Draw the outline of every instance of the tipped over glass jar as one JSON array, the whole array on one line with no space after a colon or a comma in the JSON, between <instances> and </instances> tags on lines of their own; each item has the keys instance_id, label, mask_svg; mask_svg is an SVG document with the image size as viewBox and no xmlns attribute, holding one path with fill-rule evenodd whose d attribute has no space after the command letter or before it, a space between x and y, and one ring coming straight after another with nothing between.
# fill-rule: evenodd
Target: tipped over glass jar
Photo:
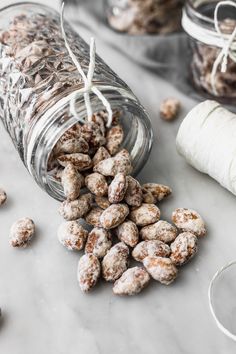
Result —
<instances>
[{"instance_id":1,"label":"tipped over glass jar","mask_svg":"<svg viewBox=\"0 0 236 354\"><path fill-rule=\"evenodd\" d=\"M190 40L191 60L190 75L192 83L199 92L205 96L219 100L219 101L231 104L235 102L236 96L236 38L232 38L232 42L230 43L231 36L236 26L236 8L226 3L222 5L222 2L213 0L187 0L184 10L183 9L182 25L184 29L189 36ZM214 18L216 9L218 15ZM218 31L216 26L218 23Z\"/></svg>"},{"instance_id":2,"label":"tipped over glass jar","mask_svg":"<svg viewBox=\"0 0 236 354\"><path fill-rule=\"evenodd\" d=\"M104 129L106 125L107 115L103 105L96 95L90 94L91 105L94 114L91 122L87 122L87 113L83 93L77 95L74 108L77 112L77 117L71 113L70 104L70 94L84 87L84 83L68 53L62 36L60 24L60 16L56 11L48 7L33 3L23 3L9 6L0 10L0 117L26 167L40 187L53 197L59 200L64 198L63 190L57 173L61 169L57 157L58 142L64 140L66 136L79 137L79 131L83 130L84 141L92 135L95 139L96 148L104 145L106 141L105 136L110 130ZM127 85L108 67L100 57L96 55L95 72L92 80L109 102L113 112L113 127L119 124L122 128L123 136L120 148L126 148L130 154L134 168L133 174L137 174L147 160L152 144L152 129L146 112ZM80 36L73 31L69 25L65 23L65 30L70 46L86 74L89 66L89 47ZM91 161L96 150L90 149L89 152ZM67 145L67 150L63 150L64 154L71 152ZM81 121L85 121L84 125L78 122L78 117Z\"/></svg>"},{"instance_id":3,"label":"tipped over glass jar","mask_svg":"<svg viewBox=\"0 0 236 354\"><path fill-rule=\"evenodd\" d=\"M113 29L135 35L150 34L166 34L180 31L181 27L181 17L183 2L183 0L105 0L105 4L108 22Z\"/></svg>"}]
</instances>

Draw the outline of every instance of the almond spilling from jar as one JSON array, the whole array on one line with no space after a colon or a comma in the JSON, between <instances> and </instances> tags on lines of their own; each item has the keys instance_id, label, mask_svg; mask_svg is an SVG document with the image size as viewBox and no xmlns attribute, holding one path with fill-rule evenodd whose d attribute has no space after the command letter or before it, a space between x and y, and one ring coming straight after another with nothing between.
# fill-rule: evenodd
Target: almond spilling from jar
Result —
<instances>
[{"instance_id":1,"label":"almond spilling from jar","mask_svg":"<svg viewBox=\"0 0 236 354\"><path fill-rule=\"evenodd\" d=\"M83 182L83 177L72 164L68 164L63 171L61 177L61 181L63 188L65 197L70 201L74 200L78 198L80 193L80 189Z\"/></svg>"},{"instance_id":2,"label":"almond spilling from jar","mask_svg":"<svg viewBox=\"0 0 236 354\"><path fill-rule=\"evenodd\" d=\"M127 246L122 242L120 242L113 246L107 253L104 258L102 262L102 272L103 276L106 281L112 281L112 282L118 279L128 267L128 262L129 250Z\"/></svg>"},{"instance_id":3,"label":"almond spilling from jar","mask_svg":"<svg viewBox=\"0 0 236 354\"><path fill-rule=\"evenodd\" d=\"M34 221L26 217L16 221L11 227L10 232L10 245L14 247L26 247L29 243L35 233L35 226Z\"/></svg>"},{"instance_id":4,"label":"almond spilling from jar","mask_svg":"<svg viewBox=\"0 0 236 354\"><path fill-rule=\"evenodd\" d=\"M154 204L161 201L172 193L172 191L170 187L161 184L153 183L145 183L147 184L143 184L142 188L144 193L151 193L154 199L155 199L155 203Z\"/></svg>"},{"instance_id":5,"label":"almond spilling from jar","mask_svg":"<svg viewBox=\"0 0 236 354\"><path fill-rule=\"evenodd\" d=\"M186 263L197 253L198 247L198 240L196 236L190 232L184 232L180 234L179 234L175 240L171 245L171 254L170 258L175 265L180 266Z\"/></svg>"},{"instance_id":6,"label":"almond spilling from jar","mask_svg":"<svg viewBox=\"0 0 236 354\"><path fill-rule=\"evenodd\" d=\"M88 235L88 231L83 228L82 225L80 225L78 221L66 221L68 222L64 222L59 226L57 234L60 243L69 250L74 250L78 251L82 249L83 249L84 246Z\"/></svg>"},{"instance_id":7,"label":"almond spilling from jar","mask_svg":"<svg viewBox=\"0 0 236 354\"><path fill-rule=\"evenodd\" d=\"M123 129L121 125L117 125L112 127L108 130L106 137L106 147L110 154L113 155L117 153L124 138L124 134Z\"/></svg>"},{"instance_id":8,"label":"almond spilling from jar","mask_svg":"<svg viewBox=\"0 0 236 354\"><path fill-rule=\"evenodd\" d=\"M109 184L108 193L108 198L110 203L118 203L122 201L125 195L127 187L126 176L126 175L122 173L118 173L114 178L110 185Z\"/></svg>"},{"instance_id":9,"label":"almond spilling from jar","mask_svg":"<svg viewBox=\"0 0 236 354\"><path fill-rule=\"evenodd\" d=\"M108 229L112 229L116 227L122 223L125 219L129 213L129 209L127 205L123 204L112 204L105 210L103 212L100 218L100 221L103 228Z\"/></svg>"},{"instance_id":10,"label":"almond spilling from jar","mask_svg":"<svg viewBox=\"0 0 236 354\"><path fill-rule=\"evenodd\" d=\"M101 270L100 262L96 256L92 254L84 254L80 259L78 264L77 277L80 287L83 292L87 292L93 288L96 284L99 278Z\"/></svg>"},{"instance_id":11,"label":"almond spilling from jar","mask_svg":"<svg viewBox=\"0 0 236 354\"><path fill-rule=\"evenodd\" d=\"M113 290L114 294L119 295L129 295L129 296L138 294L139 293L147 286L150 280L150 277L146 270L140 267L134 267L126 270L118 280L114 283Z\"/></svg>"},{"instance_id":12,"label":"almond spilling from jar","mask_svg":"<svg viewBox=\"0 0 236 354\"><path fill-rule=\"evenodd\" d=\"M145 258L149 256L152 257L157 257L155 256L162 257L169 257L170 253L170 248L168 245L161 241L157 240L151 240L149 241L143 241L138 244L137 245L133 250L132 253L132 257L137 261L142 262Z\"/></svg>"},{"instance_id":13,"label":"almond spilling from jar","mask_svg":"<svg viewBox=\"0 0 236 354\"><path fill-rule=\"evenodd\" d=\"M126 158L127 157L119 156L120 157L115 156L101 161L97 164L94 167L94 171L100 173L105 176L109 176L113 177L119 173L130 174L132 170L130 159Z\"/></svg>"},{"instance_id":14,"label":"almond spilling from jar","mask_svg":"<svg viewBox=\"0 0 236 354\"><path fill-rule=\"evenodd\" d=\"M177 208L172 214L172 220L175 225L182 231L187 231L191 232L197 236L202 237L206 235L206 231L205 224L201 216L195 211L190 209L182 208Z\"/></svg>"},{"instance_id":15,"label":"almond spilling from jar","mask_svg":"<svg viewBox=\"0 0 236 354\"><path fill-rule=\"evenodd\" d=\"M94 195L99 196L103 196L107 194L108 190L108 185L106 180L104 176L99 173L95 172L96 173L89 174L85 179L85 184L86 186Z\"/></svg>"},{"instance_id":16,"label":"almond spilling from jar","mask_svg":"<svg viewBox=\"0 0 236 354\"><path fill-rule=\"evenodd\" d=\"M93 207L86 216L85 219L86 222L91 225L95 227L101 227L101 225L100 218L104 210L98 207Z\"/></svg>"},{"instance_id":17,"label":"almond spilling from jar","mask_svg":"<svg viewBox=\"0 0 236 354\"><path fill-rule=\"evenodd\" d=\"M60 215L66 220L69 221L75 220L80 218L87 214L90 209L91 209L92 203L92 195L89 193L81 196L80 198L73 201L69 201L65 200L65 201L61 203L59 210Z\"/></svg>"},{"instance_id":18,"label":"almond spilling from jar","mask_svg":"<svg viewBox=\"0 0 236 354\"><path fill-rule=\"evenodd\" d=\"M143 198L141 185L140 184L137 180L130 176L127 176L127 190L125 196L125 201L128 205L136 207L139 207L142 203Z\"/></svg>"},{"instance_id":19,"label":"almond spilling from jar","mask_svg":"<svg viewBox=\"0 0 236 354\"><path fill-rule=\"evenodd\" d=\"M172 261L168 258L148 256L143 261L143 263L145 267L148 272L152 277L154 279L158 281L163 284L168 285L172 283L175 279L177 275L178 271L176 267Z\"/></svg>"},{"instance_id":20,"label":"almond spilling from jar","mask_svg":"<svg viewBox=\"0 0 236 354\"><path fill-rule=\"evenodd\" d=\"M117 236L119 240L124 242L126 244L131 247L135 247L139 240L139 232L137 227L135 223L129 220L128 220L119 225L115 230Z\"/></svg>"},{"instance_id":21,"label":"almond spilling from jar","mask_svg":"<svg viewBox=\"0 0 236 354\"><path fill-rule=\"evenodd\" d=\"M77 170L82 171L88 169L92 167L92 162L90 156L86 154L78 153L74 153L72 154L68 154L59 156L57 159L57 160L61 166L66 167L69 163L75 166Z\"/></svg>"},{"instance_id":22,"label":"almond spilling from jar","mask_svg":"<svg viewBox=\"0 0 236 354\"><path fill-rule=\"evenodd\" d=\"M155 222L159 220L160 216L160 211L158 207L156 205L152 204L147 204L143 203L140 207L131 211L129 217L137 226L144 226L155 223Z\"/></svg>"},{"instance_id":23,"label":"almond spilling from jar","mask_svg":"<svg viewBox=\"0 0 236 354\"><path fill-rule=\"evenodd\" d=\"M111 247L112 246L111 235L109 231L102 228L96 227L89 233L89 234L86 245L85 250L86 253L91 253L95 255L95 256L99 258L103 258Z\"/></svg>"},{"instance_id":24,"label":"almond spilling from jar","mask_svg":"<svg viewBox=\"0 0 236 354\"><path fill-rule=\"evenodd\" d=\"M178 232L176 228L172 225L166 221L161 220L153 224L143 227L140 231L140 235L143 240L159 240L166 243L173 242L176 237Z\"/></svg>"}]
</instances>

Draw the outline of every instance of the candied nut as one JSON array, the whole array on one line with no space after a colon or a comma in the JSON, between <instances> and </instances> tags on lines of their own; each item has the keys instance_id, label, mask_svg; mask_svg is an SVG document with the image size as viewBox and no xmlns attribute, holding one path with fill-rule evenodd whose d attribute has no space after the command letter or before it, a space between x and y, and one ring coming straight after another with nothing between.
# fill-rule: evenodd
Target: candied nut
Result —
<instances>
[{"instance_id":1,"label":"candied nut","mask_svg":"<svg viewBox=\"0 0 236 354\"><path fill-rule=\"evenodd\" d=\"M131 158L129 152L125 149L124 148L120 150L115 156L117 158L121 158L119 157L124 158L131 160Z\"/></svg>"},{"instance_id":2,"label":"candied nut","mask_svg":"<svg viewBox=\"0 0 236 354\"><path fill-rule=\"evenodd\" d=\"M119 279L115 281L113 288L113 290L114 294L119 295L134 295L139 293L146 287L150 280L150 277L146 270L140 267L134 267L126 270Z\"/></svg>"},{"instance_id":3,"label":"candied nut","mask_svg":"<svg viewBox=\"0 0 236 354\"><path fill-rule=\"evenodd\" d=\"M131 211L129 216L132 221L138 226L144 226L155 223L155 222L159 220L160 216L160 211L158 207L156 205L152 204L147 204L143 203L141 206Z\"/></svg>"},{"instance_id":4,"label":"candied nut","mask_svg":"<svg viewBox=\"0 0 236 354\"><path fill-rule=\"evenodd\" d=\"M133 250L132 253L132 257L137 261L138 261L142 262L147 256L154 257L158 256L159 257L169 257L170 253L170 248L168 245L161 241L157 240L153 240L149 241L143 241L138 244L137 245Z\"/></svg>"},{"instance_id":5,"label":"candied nut","mask_svg":"<svg viewBox=\"0 0 236 354\"><path fill-rule=\"evenodd\" d=\"M91 254L84 254L80 259L78 263L78 265L77 276L80 287L83 292L87 292L93 288L96 284L100 275L101 269L100 263L98 259L95 255Z\"/></svg>"},{"instance_id":6,"label":"candied nut","mask_svg":"<svg viewBox=\"0 0 236 354\"><path fill-rule=\"evenodd\" d=\"M176 228L172 225L165 221L161 220L153 224L143 227L140 231L140 235L143 240L159 240L166 243L173 242L176 237L178 232Z\"/></svg>"},{"instance_id":7,"label":"candied nut","mask_svg":"<svg viewBox=\"0 0 236 354\"><path fill-rule=\"evenodd\" d=\"M143 263L145 267L148 272L152 277L154 279L162 283L163 284L168 285L174 281L177 275L178 271L176 267L172 261L168 258L161 257L147 256L148 257L144 258Z\"/></svg>"},{"instance_id":8,"label":"candied nut","mask_svg":"<svg viewBox=\"0 0 236 354\"><path fill-rule=\"evenodd\" d=\"M88 189L94 194L97 196L103 196L107 194L108 190L108 185L106 180L104 176L99 173L95 172L85 177L85 184Z\"/></svg>"},{"instance_id":9,"label":"candied nut","mask_svg":"<svg viewBox=\"0 0 236 354\"><path fill-rule=\"evenodd\" d=\"M79 197L80 191L81 186L83 179L82 175L78 173L77 169L72 164L68 164L62 172L61 181L63 188L65 197L69 200L71 201L76 199Z\"/></svg>"},{"instance_id":10,"label":"candied nut","mask_svg":"<svg viewBox=\"0 0 236 354\"><path fill-rule=\"evenodd\" d=\"M115 125L108 130L106 137L106 147L110 154L113 155L117 153L124 138L124 133L123 129L121 125Z\"/></svg>"},{"instance_id":11,"label":"candied nut","mask_svg":"<svg viewBox=\"0 0 236 354\"><path fill-rule=\"evenodd\" d=\"M66 221L68 222L64 222L59 226L57 234L58 236L59 242L69 250L79 250L83 249L86 240L88 235L88 231L83 228L79 223L78 221Z\"/></svg>"},{"instance_id":12,"label":"candied nut","mask_svg":"<svg viewBox=\"0 0 236 354\"><path fill-rule=\"evenodd\" d=\"M137 242L138 244L139 236L139 232L137 227L136 224L131 221L128 220L119 225L115 230L117 236L120 241L122 241L129 246L132 247L136 246Z\"/></svg>"},{"instance_id":13,"label":"candied nut","mask_svg":"<svg viewBox=\"0 0 236 354\"><path fill-rule=\"evenodd\" d=\"M59 142L62 143L63 143L68 140L73 139L79 139L81 134L81 126L78 122L71 127L60 137Z\"/></svg>"},{"instance_id":14,"label":"candied nut","mask_svg":"<svg viewBox=\"0 0 236 354\"><path fill-rule=\"evenodd\" d=\"M205 224L203 220L199 214L195 211L190 209L182 208L177 208L172 214L172 220L175 225L182 231L187 231L191 232L196 235L196 236L201 237L206 235L206 231Z\"/></svg>"},{"instance_id":15,"label":"candied nut","mask_svg":"<svg viewBox=\"0 0 236 354\"><path fill-rule=\"evenodd\" d=\"M98 206L99 207L103 209L103 210L107 209L110 205L110 203L108 199L109 198L97 196L95 197L95 201Z\"/></svg>"},{"instance_id":16,"label":"candied nut","mask_svg":"<svg viewBox=\"0 0 236 354\"><path fill-rule=\"evenodd\" d=\"M90 193L82 195L79 199L72 201L67 201L67 200L62 203L59 209L59 212L62 217L67 220L70 221L78 219L84 216L91 209L92 203L92 195Z\"/></svg>"},{"instance_id":17,"label":"candied nut","mask_svg":"<svg viewBox=\"0 0 236 354\"><path fill-rule=\"evenodd\" d=\"M106 141L105 137L103 135L99 125L97 123L93 122L86 122L81 128L81 136L89 143L90 147L99 147L103 145L105 145Z\"/></svg>"},{"instance_id":18,"label":"candied nut","mask_svg":"<svg viewBox=\"0 0 236 354\"><path fill-rule=\"evenodd\" d=\"M110 203L118 203L122 201L125 195L127 187L126 179L126 175L122 173L118 173L114 178L110 185L109 184L108 193L108 198Z\"/></svg>"},{"instance_id":19,"label":"candied nut","mask_svg":"<svg viewBox=\"0 0 236 354\"><path fill-rule=\"evenodd\" d=\"M160 110L161 118L162 118L167 121L170 121L176 118L180 110L181 105L179 100L175 98L168 98L163 101L160 106Z\"/></svg>"},{"instance_id":20,"label":"candied nut","mask_svg":"<svg viewBox=\"0 0 236 354\"><path fill-rule=\"evenodd\" d=\"M101 224L100 219L102 212L103 214L103 209L102 209L98 207L95 207L91 209L87 215L86 214L85 220L88 224L93 225L95 227L101 227Z\"/></svg>"},{"instance_id":21,"label":"candied nut","mask_svg":"<svg viewBox=\"0 0 236 354\"><path fill-rule=\"evenodd\" d=\"M161 184L151 183L147 183L142 186L142 191L147 193L150 192L153 196L155 200L155 203L159 202L172 193L172 190L167 186Z\"/></svg>"},{"instance_id":22,"label":"candied nut","mask_svg":"<svg viewBox=\"0 0 236 354\"><path fill-rule=\"evenodd\" d=\"M106 148L102 146L102 147L99 148L95 154L92 160L94 166L100 162L101 161L111 157L109 153Z\"/></svg>"},{"instance_id":23,"label":"candied nut","mask_svg":"<svg viewBox=\"0 0 236 354\"><path fill-rule=\"evenodd\" d=\"M33 236L35 232L35 226L34 221L26 217L20 219L13 223L13 224L10 229L10 245L14 247L26 247L29 243Z\"/></svg>"},{"instance_id":24,"label":"candied nut","mask_svg":"<svg viewBox=\"0 0 236 354\"><path fill-rule=\"evenodd\" d=\"M96 227L95 227L89 234L85 248L85 252L94 254L95 256L99 258L103 258L111 247L112 246L111 235L109 231L102 228Z\"/></svg>"},{"instance_id":25,"label":"candied nut","mask_svg":"<svg viewBox=\"0 0 236 354\"><path fill-rule=\"evenodd\" d=\"M74 165L79 171L82 171L88 169L92 167L92 162L90 156L86 154L78 153L74 153L72 154L68 154L59 156L57 159L61 166L66 167L69 163Z\"/></svg>"},{"instance_id":26,"label":"candied nut","mask_svg":"<svg viewBox=\"0 0 236 354\"><path fill-rule=\"evenodd\" d=\"M103 212L100 218L100 221L103 228L107 229L111 229L116 227L122 223L125 219L129 213L129 209L127 205L123 204L112 204L114 205L110 205L107 209L106 208Z\"/></svg>"},{"instance_id":27,"label":"candied nut","mask_svg":"<svg viewBox=\"0 0 236 354\"><path fill-rule=\"evenodd\" d=\"M1 188L0 189L0 206L4 204L5 203L7 199L7 195L5 191Z\"/></svg>"},{"instance_id":28,"label":"candied nut","mask_svg":"<svg viewBox=\"0 0 236 354\"><path fill-rule=\"evenodd\" d=\"M114 281L118 279L127 268L128 266L128 262L129 250L127 246L122 242L115 244L107 253L104 258L102 262L102 272L103 276L106 281Z\"/></svg>"},{"instance_id":29,"label":"candied nut","mask_svg":"<svg viewBox=\"0 0 236 354\"><path fill-rule=\"evenodd\" d=\"M151 192L148 192L143 189L142 188L143 202L144 203L151 204L155 204L157 203L157 199L153 196Z\"/></svg>"},{"instance_id":30,"label":"candied nut","mask_svg":"<svg viewBox=\"0 0 236 354\"><path fill-rule=\"evenodd\" d=\"M73 138L63 141L62 144L59 140L59 145L58 147L60 152L63 153L69 154L76 153L88 153L89 149L89 146L85 139L84 139L81 137L77 138Z\"/></svg>"},{"instance_id":31,"label":"candied nut","mask_svg":"<svg viewBox=\"0 0 236 354\"><path fill-rule=\"evenodd\" d=\"M171 254L170 258L175 265L179 266L184 264L188 262L197 252L198 248L197 244L198 240L196 236L190 232L184 232L180 234L179 234L175 240L170 246L171 250Z\"/></svg>"},{"instance_id":32,"label":"candied nut","mask_svg":"<svg viewBox=\"0 0 236 354\"><path fill-rule=\"evenodd\" d=\"M127 174L131 173L132 169L131 163L130 159L127 158L122 156L117 156L117 155L114 157L108 158L99 162L99 163L94 166L94 171L100 173L105 176L114 176L119 173L123 173L127 175Z\"/></svg>"},{"instance_id":33,"label":"candied nut","mask_svg":"<svg viewBox=\"0 0 236 354\"><path fill-rule=\"evenodd\" d=\"M137 180L130 176L127 176L126 181L127 179L127 190L125 196L125 200L128 205L138 207L142 204L143 197L142 193L142 189L140 184Z\"/></svg>"}]
</instances>

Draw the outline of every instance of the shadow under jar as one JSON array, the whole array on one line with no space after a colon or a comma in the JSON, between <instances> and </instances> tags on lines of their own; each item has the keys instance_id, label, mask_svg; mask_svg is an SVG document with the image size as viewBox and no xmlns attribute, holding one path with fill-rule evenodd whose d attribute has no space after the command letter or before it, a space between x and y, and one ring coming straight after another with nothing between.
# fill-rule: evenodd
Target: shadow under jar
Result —
<instances>
[{"instance_id":1,"label":"shadow under jar","mask_svg":"<svg viewBox=\"0 0 236 354\"><path fill-rule=\"evenodd\" d=\"M190 41L191 64L190 71L190 78L193 84L199 93L207 97L216 99L224 103L232 104L236 102L236 55L228 55L226 72L221 72L221 61L219 64L213 80L212 75L213 66L218 56L222 49L222 39L215 29L214 20L214 15L215 9L219 1L211 0L187 0L184 10L183 9L182 25L185 31L189 35ZM221 6L218 11L218 21L220 30L225 41L227 41L234 30L236 23L236 9L231 6ZM234 41L230 47L236 49L236 42Z\"/></svg>"},{"instance_id":2,"label":"shadow under jar","mask_svg":"<svg viewBox=\"0 0 236 354\"><path fill-rule=\"evenodd\" d=\"M69 131L78 125L78 120L70 112L70 94L84 87L83 81L66 50L60 27L60 17L57 12L48 7L33 3L22 3L3 8L0 12L0 117L14 144L19 153L22 160L28 170L40 187L53 197L59 200L63 200L64 196L61 184L53 173L52 152L60 138ZM96 63L93 81L109 102L114 113L114 120L119 114L119 120L124 132L124 137L121 148L126 148L130 153L134 169L133 173L137 174L147 160L151 149L153 136L152 130L149 119L144 109L127 85L108 67L100 57L96 55ZM84 71L87 75L89 63L89 47L79 35L75 33L69 25L65 22L65 29L68 41L74 53L79 60ZM87 116L83 94L78 94L75 105L77 114L81 120L86 120ZM94 94L90 94L92 108L94 113L99 112L105 119L106 115L103 104Z\"/></svg>"},{"instance_id":3,"label":"shadow under jar","mask_svg":"<svg viewBox=\"0 0 236 354\"><path fill-rule=\"evenodd\" d=\"M105 10L108 22L113 29L135 35L150 34L166 34L178 31L181 29L181 19L183 0L105 0Z\"/></svg>"}]
</instances>

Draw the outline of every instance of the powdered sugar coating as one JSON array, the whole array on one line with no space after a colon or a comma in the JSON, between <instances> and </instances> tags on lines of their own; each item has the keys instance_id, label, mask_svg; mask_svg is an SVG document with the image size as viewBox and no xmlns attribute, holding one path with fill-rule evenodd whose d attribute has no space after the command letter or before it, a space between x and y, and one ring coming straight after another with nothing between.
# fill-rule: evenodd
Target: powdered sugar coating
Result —
<instances>
[{"instance_id":1,"label":"powdered sugar coating","mask_svg":"<svg viewBox=\"0 0 236 354\"><path fill-rule=\"evenodd\" d=\"M155 203L154 204L161 201L172 193L172 192L171 188L167 186L162 184L152 183L145 183L147 184L143 184L142 188L144 192L148 193L148 192L152 194L153 198L155 199Z\"/></svg>"},{"instance_id":2,"label":"powdered sugar coating","mask_svg":"<svg viewBox=\"0 0 236 354\"><path fill-rule=\"evenodd\" d=\"M89 150L89 146L85 139L81 138L83 137L80 137L76 138L71 138L61 142L59 140L57 148L60 152L62 154L84 153L87 154Z\"/></svg>"},{"instance_id":3,"label":"powdered sugar coating","mask_svg":"<svg viewBox=\"0 0 236 354\"><path fill-rule=\"evenodd\" d=\"M70 201L74 200L78 198L80 193L80 189L83 181L83 177L82 176L72 164L68 164L63 171L61 177L61 181L63 188L65 197Z\"/></svg>"},{"instance_id":4,"label":"powdered sugar coating","mask_svg":"<svg viewBox=\"0 0 236 354\"><path fill-rule=\"evenodd\" d=\"M175 225L182 231L187 231L191 232L197 236L202 237L206 235L206 231L205 224L201 216L195 211L191 209L181 208L177 208L172 214L172 220Z\"/></svg>"},{"instance_id":5,"label":"powdered sugar coating","mask_svg":"<svg viewBox=\"0 0 236 354\"><path fill-rule=\"evenodd\" d=\"M134 267L126 270L118 280L114 283L113 290L114 294L119 295L135 295L141 292L148 284L150 280L150 277L146 270L140 267Z\"/></svg>"},{"instance_id":6,"label":"powdered sugar coating","mask_svg":"<svg viewBox=\"0 0 236 354\"><path fill-rule=\"evenodd\" d=\"M7 195L5 191L1 188L0 189L0 206L4 204L5 203L7 199Z\"/></svg>"},{"instance_id":7,"label":"powdered sugar coating","mask_svg":"<svg viewBox=\"0 0 236 354\"><path fill-rule=\"evenodd\" d=\"M151 240L149 241L143 241L138 244L137 245L133 250L132 253L132 257L137 261L141 262L148 256L153 257L157 256L162 257L169 257L170 253L170 248L168 245L161 241L157 240Z\"/></svg>"},{"instance_id":8,"label":"powdered sugar coating","mask_svg":"<svg viewBox=\"0 0 236 354\"><path fill-rule=\"evenodd\" d=\"M101 270L100 262L96 256L92 254L84 254L80 259L78 263L77 277L80 287L83 292L87 292L93 288L96 284L99 278Z\"/></svg>"},{"instance_id":9,"label":"powdered sugar coating","mask_svg":"<svg viewBox=\"0 0 236 354\"><path fill-rule=\"evenodd\" d=\"M112 244L111 238L111 234L108 230L102 229L104 228L95 227L89 234L86 244L85 248L85 252L94 254L97 258L102 258L106 255L107 251L111 248Z\"/></svg>"},{"instance_id":10,"label":"powdered sugar coating","mask_svg":"<svg viewBox=\"0 0 236 354\"><path fill-rule=\"evenodd\" d=\"M114 177L115 175L119 173L130 174L132 171L132 167L130 159L121 155L118 156L118 154L114 157L108 158L99 162L99 163L94 166L94 171L100 173L105 176L110 176Z\"/></svg>"},{"instance_id":11,"label":"powdered sugar coating","mask_svg":"<svg viewBox=\"0 0 236 354\"><path fill-rule=\"evenodd\" d=\"M66 221L68 222L64 222L59 226L57 234L60 243L69 250L75 250L77 251L83 249L86 240L88 235L88 231L83 228L82 225L80 225L78 221Z\"/></svg>"},{"instance_id":12,"label":"powdered sugar coating","mask_svg":"<svg viewBox=\"0 0 236 354\"><path fill-rule=\"evenodd\" d=\"M139 240L139 231L135 223L129 220L127 220L118 226L115 230L117 236L119 240L124 242L126 244L131 247L135 247Z\"/></svg>"},{"instance_id":13,"label":"powdered sugar coating","mask_svg":"<svg viewBox=\"0 0 236 354\"><path fill-rule=\"evenodd\" d=\"M160 106L160 112L161 118L167 121L170 121L176 118L179 112L181 106L179 100L175 98L168 98L163 101L162 102Z\"/></svg>"},{"instance_id":14,"label":"powdered sugar coating","mask_svg":"<svg viewBox=\"0 0 236 354\"><path fill-rule=\"evenodd\" d=\"M92 167L92 162L90 156L86 154L80 153L74 153L70 154L60 155L57 159L57 160L61 166L65 167L69 164L70 164L74 165L77 170L82 171L88 169Z\"/></svg>"},{"instance_id":15,"label":"powdered sugar coating","mask_svg":"<svg viewBox=\"0 0 236 354\"><path fill-rule=\"evenodd\" d=\"M104 210L98 207L93 207L86 216L85 219L85 221L89 224L94 226L95 227L101 227L101 225L100 218Z\"/></svg>"},{"instance_id":16,"label":"powdered sugar coating","mask_svg":"<svg viewBox=\"0 0 236 354\"><path fill-rule=\"evenodd\" d=\"M128 267L128 262L129 250L127 246L122 242L120 242L113 246L107 253L104 258L102 262L102 272L103 276L106 281L114 281L118 279Z\"/></svg>"},{"instance_id":17,"label":"powdered sugar coating","mask_svg":"<svg viewBox=\"0 0 236 354\"><path fill-rule=\"evenodd\" d=\"M118 173L114 178L110 185L109 184L108 193L108 198L110 203L118 203L122 201L125 195L127 187L126 176L126 175L122 173Z\"/></svg>"},{"instance_id":18,"label":"powdered sugar coating","mask_svg":"<svg viewBox=\"0 0 236 354\"><path fill-rule=\"evenodd\" d=\"M35 225L33 221L27 217L20 219L13 223L13 224L10 229L10 236L9 234L10 239L9 241L11 246L16 247L26 247L29 243L33 236L35 232Z\"/></svg>"},{"instance_id":19,"label":"powdered sugar coating","mask_svg":"<svg viewBox=\"0 0 236 354\"><path fill-rule=\"evenodd\" d=\"M96 152L92 160L94 166L100 162L101 161L111 157L109 153L106 148L102 146L102 147L99 148Z\"/></svg>"},{"instance_id":20,"label":"powdered sugar coating","mask_svg":"<svg viewBox=\"0 0 236 354\"><path fill-rule=\"evenodd\" d=\"M198 245L198 240L196 236L190 232L184 232L180 234L179 234L175 240L171 245L171 254L170 258L175 265L179 266L184 264L188 262L197 252L198 248L197 243Z\"/></svg>"},{"instance_id":21,"label":"powdered sugar coating","mask_svg":"<svg viewBox=\"0 0 236 354\"><path fill-rule=\"evenodd\" d=\"M92 122L87 122L81 126L81 135L88 143L91 148L98 148L103 145L105 145L106 141L105 137L101 128L98 123Z\"/></svg>"},{"instance_id":22,"label":"powdered sugar coating","mask_svg":"<svg viewBox=\"0 0 236 354\"><path fill-rule=\"evenodd\" d=\"M110 154L113 155L117 153L124 138L124 133L123 129L121 125L115 125L108 130L106 137L106 147Z\"/></svg>"},{"instance_id":23,"label":"powdered sugar coating","mask_svg":"<svg viewBox=\"0 0 236 354\"><path fill-rule=\"evenodd\" d=\"M127 190L125 196L125 200L128 205L136 207L139 207L142 203L143 198L141 185L140 184L137 180L130 176L127 176Z\"/></svg>"},{"instance_id":24,"label":"powdered sugar coating","mask_svg":"<svg viewBox=\"0 0 236 354\"><path fill-rule=\"evenodd\" d=\"M103 210L107 209L110 205L110 203L107 197L103 197L97 196L95 197L95 201L98 206L99 207L103 209Z\"/></svg>"},{"instance_id":25,"label":"powdered sugar coating","mask_svg":"<svg viewBox=\"0 0 236 354\"><path fill-rule=\"evenodd\" d=\"M60 215L66 220L69 221L75 220L80 218L84 216L91 209L92 203L92 195L89 193L82 195L80 198L73 201L69 201L65 200L65 201L61 203L59 210Z\"/></svg>"},{"instance_id":26,"label":"powdered sugar coating","mask_svg":"<svg viewBox=\"0 0 236 354\"><path fill-rule=\"evenodd\" d=\"M103 196L107 194L108 190L108 185L106 180L104 176L99 173L95 172L85 177L85 184L86 186L94 195L99 196Z\"/></svg>"},{"instance_id":27,"label":"powdered sugar coating","mask_svg":"<svg viewBox=\"0 0 236 354\"><path fill-rule=\"evenodd\" d=\"M168 285L174 281L177 275L178 271L176 267L171 260L172 259L160 257L155 257L147 256L143 261L143 263L145 267L148 272L152 277L154 279L162 283L163 284Z\"/></svg>"},{"instance_id":28,"label":"powdered sugar coating","mask_svg":"<svg viewBox=\"0 0 236 354\"><path fill-rule=\"evenodd\" d=\"M160 216L160 211L158 207L156 205L152 204L146 204L144 202L141 206L131 211L129 217L137 226L144 226L155 223L155 222L159 220Z\"/></svg>"},{"instance_id":29,"label":"powdered sugar coating","mask_svg":"<svg viewBox=\"0 0 236 354\"><path fill-rule=\"evenodd\" d=\"M166 221L161 220L153 224L143 227L140 231L140 235L143 240L158 240L162 241L166 243L173 242L176 237L178 232L175 226L172 225Z\"/></svg>"},{"instance_id":30,"label":"powdered sugar coating","mask_svg":"<svg viewBox=\"0 0 236 354\"><path fill-rule=\"evenodd\" d=\"M100 221L103 228L107 229L111 229L116 227L122 223L125 219L129 213L129 209L127 205L123 204L112 204L105 210L103 212L100 218Z\"/></svg>"}]
</instances>

